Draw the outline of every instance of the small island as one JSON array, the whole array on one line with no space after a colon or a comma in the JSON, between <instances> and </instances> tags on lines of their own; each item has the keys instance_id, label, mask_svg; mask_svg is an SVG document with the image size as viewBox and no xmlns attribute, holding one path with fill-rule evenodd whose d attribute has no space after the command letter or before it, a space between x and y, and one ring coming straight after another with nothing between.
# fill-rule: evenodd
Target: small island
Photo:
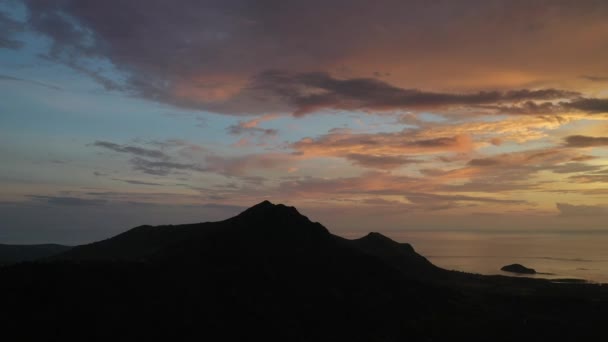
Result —
<instances>
[{"instance_id":1,"label":"small island","mask_svg":"<svg viewBox=\"0 0 608 342\"><path fill-rule=\"evenodd\" d=\"M535 274L537 273L534 269L530 268L528 268L520 264L510 264L512 265L507 265L502 267L501 270L504 271L513 273L526 274Z\"/></svg>"}]
</instances>

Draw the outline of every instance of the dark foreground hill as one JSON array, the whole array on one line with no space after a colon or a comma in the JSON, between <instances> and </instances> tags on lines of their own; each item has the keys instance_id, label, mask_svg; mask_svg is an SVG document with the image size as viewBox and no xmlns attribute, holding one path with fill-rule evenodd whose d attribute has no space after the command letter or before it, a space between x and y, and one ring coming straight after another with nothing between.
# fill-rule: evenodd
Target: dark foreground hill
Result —
<instances>
[{"instance_id":1,"label":"dark foreground hill","mask_svg":"<svg viewBox=\"0 0 608 342\"><path fill-rule=\"evenodd\" d=\"M5 336L15 335L14 340L43 339L49 341L81 340L94 341L160 339L175 341L241 341L248 340L281 341L436 341L451 339L509 341L536 339L543 340L587 340L601 333L608 309L608 295L602 286L583 284L557 284L542 280L479 276L441 270L415 252L410 245L397 243L375 232L357 240L348 240L332 235L321 224L310 221L293 208L265 201L226 221L176 226L141 226L107 240L78 247L36 263L25 263L0 269L0 325Z\"/></svg>"}]
</instances>

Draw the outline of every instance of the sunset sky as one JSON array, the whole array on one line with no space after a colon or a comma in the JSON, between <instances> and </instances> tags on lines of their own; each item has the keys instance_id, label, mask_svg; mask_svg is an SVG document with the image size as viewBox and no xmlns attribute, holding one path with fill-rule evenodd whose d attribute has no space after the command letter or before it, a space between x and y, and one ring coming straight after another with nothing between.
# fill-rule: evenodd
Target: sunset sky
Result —
<instances>
[{"instance_id":1,"label":"sunset sky","mask_svg":"<svg viewBox=\"0 0 608 342\"><path fill-rule=\"evenodd\" d=\"M265 199L298 207L301 212L338 234L353 236L364 231L608 231L608 1L594 1L454 1L356 0L308 1L16 0L0 0L0 243L83 243L105 238L140 224L184 223L223 219Z\"/></svg>"}]
</instances>

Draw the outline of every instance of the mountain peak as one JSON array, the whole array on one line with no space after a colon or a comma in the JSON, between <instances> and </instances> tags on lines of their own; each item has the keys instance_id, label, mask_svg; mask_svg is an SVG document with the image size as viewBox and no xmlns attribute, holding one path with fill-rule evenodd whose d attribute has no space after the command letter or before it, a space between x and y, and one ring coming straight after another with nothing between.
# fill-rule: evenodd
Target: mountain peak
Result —
<instances>
[{"instance_id":1,"label":"mountain peak","mask_svg":"<svg viewBox=\"0 0 608 342\"><path fill-rule=\"evenodd\" d=\"M295 207L288 206L281 204L274 204L267 200L265 200L247 209L236 217L242 217L263 216L263 217L279 215L283 216L306 217L299 213Z\"/></svg>"},{"instance_id":2,"label":"mountain peak","mask_svg":"<svg viewBox=\"0 0 608 342\"><path fill-rule=\"evenodd\" d=\"M393 244L398 244L397 242L382 234L378 232L370 232L365 236L361 238L360 239L360 240L365 241L369 243Z\"/></svg>"},{"instance_id":3,"label":"mountain peak","mask_svg":"<svg viewBox=\"0 0 608 342\"><path fill-rule=\"evenodd\" d=\"M272 207L276 205L274 204L268 200L265 200L257 204L250 208L252 208L261 207L259 208L266 207Z\"/></svg>"},{"instance_id":4,"label":"mountain peak","mask_svg":"<svg viewBox=\"0 0 608 342\"><path fill-rule=\"evenodd\" d=\"M328 230L319 223L313 222L303 215L294 207L281 204L274 204L267 199L247 209L229 220L256 229L250 229L250 232L256 232L260 234L280 234L278 235L288 234L294 237L304 235L314 235L325 236L329 234Z\"/></svg>"}]
</instances>

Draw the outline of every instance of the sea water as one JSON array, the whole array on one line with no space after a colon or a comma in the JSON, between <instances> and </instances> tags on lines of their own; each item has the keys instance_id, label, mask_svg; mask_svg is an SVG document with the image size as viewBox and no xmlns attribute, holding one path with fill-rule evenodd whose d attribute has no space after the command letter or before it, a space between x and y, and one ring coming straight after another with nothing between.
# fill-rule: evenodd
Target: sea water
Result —
<instances>
[{"instance_id":1,"label":"sea water","mask_svg":"<svg viewBox=\"0 0 608 342\"><path fill-rule=\"evenodd\" d=\"M555 279L572 278L601 283L608 283L608 232L565 232L545 233L525 232L519 233L489 232L443 231L408 231L385 234L397 241L410 243L418 253L426 257L435 265L447 269L490 275L498 274L516 276L516 274L501 271L500 268L509 264L518 263L546 274L537 274L532 277Z\"/></svg>"}]
</instances>

